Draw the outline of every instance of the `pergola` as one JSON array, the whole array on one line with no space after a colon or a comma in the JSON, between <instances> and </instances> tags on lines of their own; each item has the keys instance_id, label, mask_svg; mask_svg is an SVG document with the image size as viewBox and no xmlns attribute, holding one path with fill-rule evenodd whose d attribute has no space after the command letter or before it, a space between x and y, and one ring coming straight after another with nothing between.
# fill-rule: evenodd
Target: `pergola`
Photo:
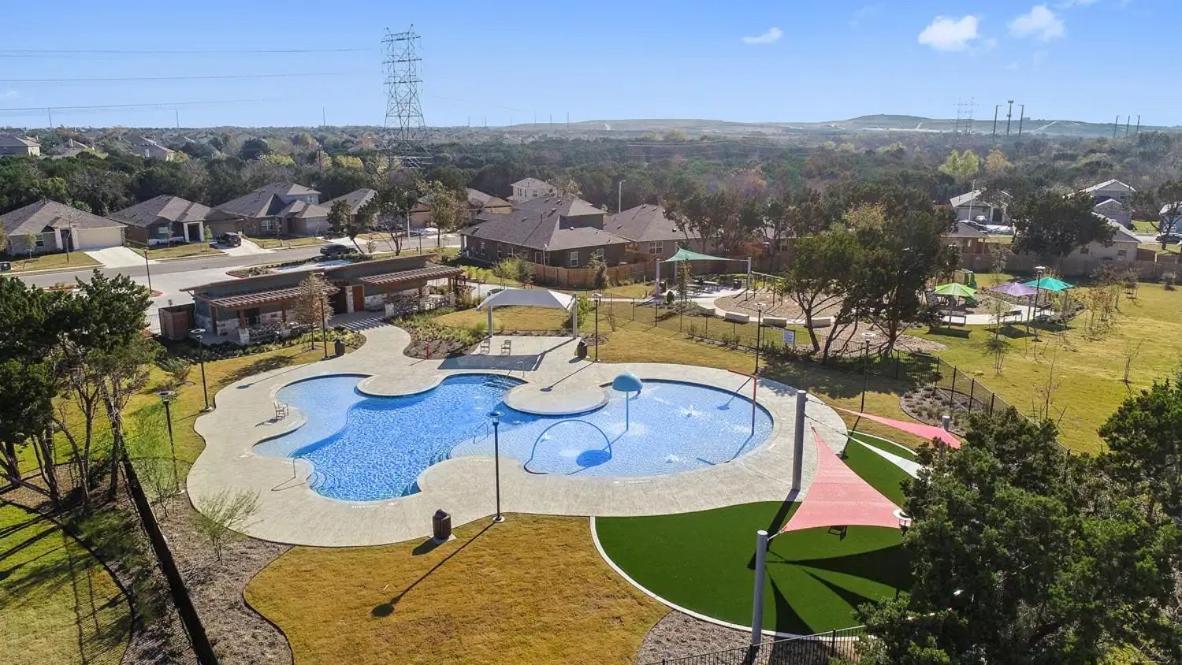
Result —
<instances>
[{"instance_id":1,"label":"pergola","mask_svg":"<svg viewBox=\"0 0 1182 665\"><path fill-rule=\"evenodd\" d=\"M669 258L662 261L658 261L656 265L655 286L655 292L658 297L663 296L660 292L660 268L662 263L676 263L700 261L720 261L741 262L746 263L748 284L750 285L752 262L750 257L743 259L736 259L723 257L719 257L697 252L684 248L679 248L677 252Z\"/></svg>"},{"instance_id":2,"label":"pergola","mask_svg":"<svg viewBox=\"0 0 1182 665\"><path fill-rule=\"evenodd\" d=\"M493 311L495 307L516 306L554 308L572 311L572 338L578 338L578 307L572 307L576 301L575 297L567 294L544 289L524 289L508 288L488 296L478 305L477 309L487 309L487 327L489 338L493 332Z\"/></svg>"}]
</instances>

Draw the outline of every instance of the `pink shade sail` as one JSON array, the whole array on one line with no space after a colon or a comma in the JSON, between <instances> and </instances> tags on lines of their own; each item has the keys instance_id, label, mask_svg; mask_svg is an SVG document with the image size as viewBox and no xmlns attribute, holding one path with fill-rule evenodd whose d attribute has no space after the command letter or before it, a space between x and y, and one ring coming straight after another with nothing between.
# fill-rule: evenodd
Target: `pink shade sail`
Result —
<instances>
[{"instance_id":1,"label":"pink shade sail","mask_svg":"<svg viewBox=\"0 0 1182 665\"><path fill-rule=\"evenodd\" d=\"M958 449L961 445L959 438L943 428L922 423L897 420L837 407L832 407L838 410L911 434L918 436L927 440L935 439L951 448Z\"/></svg>"},{"instance_id":2,"label":"pink shade sail","mask_svg":"<svg viewBox=\"0 0 1182 665\"><path fill-rule=\"evenodd\" d=\"M816 473L805 497L796 511L781 529L780 533L820 527L841 526L875 526L891 528L899 528L899 519L896 513L900 508L867 483L844 463L821 439L814 428L813 437L817 458Z\"/></svg>"}]
</instances>

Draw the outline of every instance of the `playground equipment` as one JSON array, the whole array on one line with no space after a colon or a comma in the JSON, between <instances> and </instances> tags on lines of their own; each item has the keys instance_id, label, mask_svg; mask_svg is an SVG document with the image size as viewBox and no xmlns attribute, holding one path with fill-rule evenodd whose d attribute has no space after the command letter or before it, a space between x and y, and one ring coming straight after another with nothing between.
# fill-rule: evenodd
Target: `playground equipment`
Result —
<instances>
[{"instance_id":1,"label":"playground equipment","mask_svg":"<svg viewBox=\"0 0 1182 665\"><path fill-rule=\"evenodd\" d=\"M632 373L626 372L615 377L612 382L612 388L625 394L624 395L626 410L626 431L630 426L630 398L627 393L633 392L639 394L642 389L642 381Z\"/></svg>"}]
</instances>

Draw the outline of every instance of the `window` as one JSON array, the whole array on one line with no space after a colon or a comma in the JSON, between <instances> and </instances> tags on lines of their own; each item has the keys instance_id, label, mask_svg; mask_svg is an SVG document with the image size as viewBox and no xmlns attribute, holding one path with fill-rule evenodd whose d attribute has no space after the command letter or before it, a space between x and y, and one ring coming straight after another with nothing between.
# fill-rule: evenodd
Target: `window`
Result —
<instances>
[{"instance_id":1,"label":"window","mask_svg":"<svg viewBox=\"0 0 1182 665\"><path fill-rule=\"evenodd\" d=\"M1117 255L1119 257L1125 257L1127 254L1127 250L1121 249L1122 250L1118 250Z\"/></svg>"},{"instance_id":2,"label":"window","mask_svg":"<svg viewBox=\"0 0 1182 665\"><path fill-rule=\"evenodd\" d=\"M569 253L568 264L571 268L578 267L579 263L579 255L578 251L570 251Z\"/></svg>"},{"instance_id":3,"label":"window","mask_svg":"<svg viewBox=\"0 0 1182 665\"><path fill-rule=\"evenodd\" d=\"M649 248L648 253L651 255L656 255L661 253L661 242L649 242Z\"/></svg>"},{"instance_id":4,"label":"window","mask_svg":"<svg viewBox=\"0 0 1182 665\"><path fill-rule=\"evenodd\" d=\"M39 237L36 241L35 244L36 247L44 247L44 239Z\"/></svg>"}]
</instances>

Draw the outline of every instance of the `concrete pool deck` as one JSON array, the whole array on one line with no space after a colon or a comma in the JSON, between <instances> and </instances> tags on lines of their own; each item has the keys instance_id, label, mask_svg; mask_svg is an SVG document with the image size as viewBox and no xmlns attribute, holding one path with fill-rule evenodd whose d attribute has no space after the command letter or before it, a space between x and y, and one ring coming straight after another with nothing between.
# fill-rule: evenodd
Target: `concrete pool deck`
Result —
<instances>
[{"instance_id":1,"label":"concrete pool deck","mask_svg":"<svg viewBox=\"0 0 1182 665\"><path fill-rule=\"evenodd\" d=\"M574 342L570 338L513 336L513 356L469 355L458 359L422 360L403 355L411 337L399 327L383 326L365 331L367 342L361 349L339 358L262 373L231 384L215 395L216 410L200 417L194 425L207 444L187 477L188 496L198 510L219 494L258 493L258 509L241 530L252 537L284 543L315 546L353 546L385 544L430 536L432 515L438 508L449 512L455 526L495 514L494 461L491 457L456 457L431 466L419 476L420 493L375 502L353 502L327 498L310 489L307 481L312 469L307 461L257 455L253 445L299 428L311 415L292 409L287 417L276 420L275 399L280 388L298 380L336 374L364 375L358 389L372 395L401 395L429 390L449 375L469 373L501 374L527 383L511 391L514 406L543 413L585 410L608 392L602 387L620 372L629 371L641 378L689 381L752 394L748 376L706 367L649 363L596 363L574 359ZM764 444L729 463L669 475L609 478L529 474L515 458L501 458L502 511L577 516L639 516L696 511L755 501L783 500L790 494L796 389L773 380L759 379L756 399L773 417L772 431ZM846 427L838 414L811 395L806 412L825 443L836 452L844 446ZM802 484L806 491L816 465L815 452L806 444ZM500 339L493 339L492 349L500 349Z\"/></svg>"}]
</instances>

